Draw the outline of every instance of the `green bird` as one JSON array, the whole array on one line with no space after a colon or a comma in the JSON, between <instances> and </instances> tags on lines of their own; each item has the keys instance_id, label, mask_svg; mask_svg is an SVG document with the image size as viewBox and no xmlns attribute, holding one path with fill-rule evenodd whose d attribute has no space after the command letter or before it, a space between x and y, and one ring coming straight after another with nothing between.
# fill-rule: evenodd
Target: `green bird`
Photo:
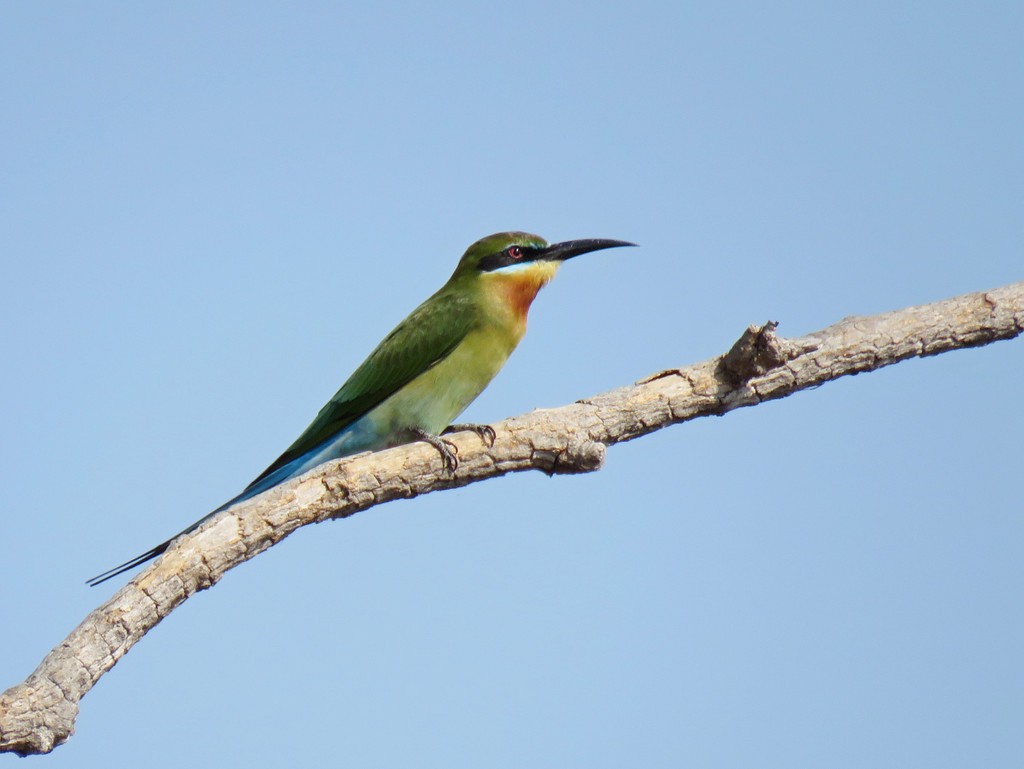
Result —
<instances>
[{"instance_id":1,"label":"green bird","mask_svg":"<svg viewBox=\"0 0 1024 769\"><path fill-rule=\"evenodd\" d=\"M189 533L216 514L330 460L362 452L383 449L418 440L429 442L440 452L445 470L454 473L458 463L453 446L439 435L448 428L473 429L492 444L495 433L489 426L452 425L453 420L478 396L500 370L525 333L528 311L539 290L553 278L562 262L579 255L603 249L636 245L622 240L586 239L550 244L536 235L520 232L503 232L486 237L470 245L447 282L392 330L327 403L298 439L241 493L173 537L129 561L87 581L95 586L162 554L176 538Z\"/></svg>"}]
</instances>

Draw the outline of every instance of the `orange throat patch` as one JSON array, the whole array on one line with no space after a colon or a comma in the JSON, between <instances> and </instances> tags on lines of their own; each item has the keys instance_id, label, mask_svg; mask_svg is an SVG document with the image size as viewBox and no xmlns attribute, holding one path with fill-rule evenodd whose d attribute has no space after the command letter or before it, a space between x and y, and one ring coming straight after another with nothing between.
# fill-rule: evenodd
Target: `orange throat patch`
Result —
<instances>
[{"instance_id":1,"label":"orange throat patch","mask_svg":"<svg viewBox=\"0 0 1024 769\"><path fill-rule=\"evenodd\" d=\"M528 311L539 290L553 278L559 265L554 262L538 262L509 273L494 273L487 275L486 279L494 293L492 296L512 313L518 322L525 325Z\"/></svg>"}]
</instances>

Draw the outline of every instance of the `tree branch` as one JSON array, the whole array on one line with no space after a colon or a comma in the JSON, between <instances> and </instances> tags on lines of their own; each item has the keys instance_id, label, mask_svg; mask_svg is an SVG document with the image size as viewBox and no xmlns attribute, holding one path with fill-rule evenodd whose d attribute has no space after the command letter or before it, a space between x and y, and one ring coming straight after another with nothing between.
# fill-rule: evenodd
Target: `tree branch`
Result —
<instances>
[{"instance_id":1,"label":"tree branch","mask_svg":"<svg viewBox=\"0 0 1024 769\"><path fill-rule=\"evenodd\" d=\"M456 474L443 473L436 449L419 443L327 463L303 476L222 513L190 535L180 538L168 551L93 612L46 657L26 681L0 694L0 752L46 753L71 737L80 699L139 639L192 594L212 586L230 569L264 551L303 525L351 515L383 502L464 485L507 473L536 468L549 474L589 472L601 468L608 445L632 439L676 423L780 398L843 376L871 371L909 358L930 355L1016 337L1024 331L1024 281L1001 288L874 316L849 318L804 338L784 339L775 334L776 323L749 328L727 354L698 364L659 372L632 385L554 409L540 410L495 424L495 446L484 452L480 437L467 431L451 437L463 456Z\"/></svg>"}]
</instances>

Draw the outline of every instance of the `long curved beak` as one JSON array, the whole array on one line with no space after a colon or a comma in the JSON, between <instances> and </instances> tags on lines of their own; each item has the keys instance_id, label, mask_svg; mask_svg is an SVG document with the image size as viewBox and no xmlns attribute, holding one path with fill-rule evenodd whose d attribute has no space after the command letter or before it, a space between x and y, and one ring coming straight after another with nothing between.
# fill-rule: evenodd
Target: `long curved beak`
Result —
<instances>
[{"instance_id":1,"label":"long curved beak","mask_svg":"<svg viewBox=\"0 0 1024 769\"><path fill-rule=\"evenodd\" d=\"M609 239L581 239L551 244L538 255L537 260L564 261L579 255L599 250L618 247L631 247L637 244L629 242Z\"/></svg>"}]
</instances>

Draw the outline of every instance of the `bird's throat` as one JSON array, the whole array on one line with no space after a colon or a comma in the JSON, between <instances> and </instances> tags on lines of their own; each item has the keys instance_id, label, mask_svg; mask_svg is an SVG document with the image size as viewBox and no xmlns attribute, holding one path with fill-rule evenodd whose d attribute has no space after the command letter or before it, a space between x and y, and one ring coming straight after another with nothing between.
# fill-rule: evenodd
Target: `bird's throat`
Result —
<instances>
[{"instance_id":1,"label":"bird's throat","mask_svg":"<svg viewBox=\"0 0 1024 769\"><path fill-rule=\"evenodd\" d=\"M557 262L532 262L512 271L492 273L484 276L487 291L494 302L509 311L519 323L525 323L528 311L539 290L553 278L558 268Z\"/></svg>"}]
</instances>

